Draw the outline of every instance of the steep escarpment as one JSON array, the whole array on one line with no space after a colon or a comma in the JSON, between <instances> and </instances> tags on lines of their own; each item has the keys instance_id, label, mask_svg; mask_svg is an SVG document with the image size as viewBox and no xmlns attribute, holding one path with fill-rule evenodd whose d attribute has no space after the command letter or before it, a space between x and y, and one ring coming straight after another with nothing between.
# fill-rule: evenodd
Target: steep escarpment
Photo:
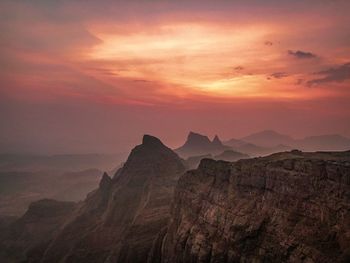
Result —
<instances>
[{"instance_id":1,"label":"steep escarpment","mask_svg":"<svg viewBox=\"0 0 350 263\"><path fill-rule=\"evenodd\" d=\"M158 244L161 251L158 256L162 262L349 262L350 256L350 152L338 153L304 153L296 151L272 155L268 157L243 160L233 163L204 159L197 170L189 171L182 176L176 189L170 224Z\"/></svg>"},{"instance_id":2,"label":"steep escarpment","mask_svg":"<svg viewBox=\"0 0 350 263\"><path fill-rule=\"evenodd\" d=\"M55 234L59 232L60 228L74 210L76 206L76 204L72 202L65 202L48 199L44 199L32 203L24 215L8 225L1 231L0 240L0 262L22 262L27 256L27 252L34 253L35 248L37 250L48 242Z\"/></svg>"},{"instance_id":3,"label":"steep escarpment","mask_svg":"<svg viewBox=\"0 0 350 263\"><path fill-rule=\"evenodd\" d=\"M110 178L107 174L104 175L97 190L89 194L87 198L56 237L47 247L41 257L36 259L36 262L131 262L145 262L153 244L157 238L160 231L167 225L170 214L170 203L172 199L175 186L179 177L185 169L180 158L170 149L163 145L159 139L145 134L142 144L133 149L127 161L114 177Z\"/></svg>"}]
</instances>

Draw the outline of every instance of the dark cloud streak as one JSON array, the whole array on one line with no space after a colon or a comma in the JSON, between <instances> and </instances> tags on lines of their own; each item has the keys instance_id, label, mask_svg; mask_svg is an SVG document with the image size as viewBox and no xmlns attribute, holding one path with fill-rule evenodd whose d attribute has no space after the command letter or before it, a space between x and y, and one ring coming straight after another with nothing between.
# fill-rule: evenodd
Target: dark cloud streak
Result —
<instances>
[{"instance_id":1,"label":"dark cloud streak","mask_svg":"<svg viewBox=\"0 0 350 263\"><path fill-rule=\"evenodd\" d=\"M317 75L324 76L324 77L311 80L307 82L307 85L310 86L335 82L340 83L350 79L350 62L336 67L334 67L315 73Z\"/></svg>"},{"instance_id":2,"label":"dark cloud streak","mask_svg":"<svg viewBox=\"0 0 350 263\"><path fill-rule=\"evenodd\" d=\"M310 52L307 52L298 50L296 51L288 50L288 54L298 59L310 59L318 57L314 54Z\"/></svg>"}]
</instances>

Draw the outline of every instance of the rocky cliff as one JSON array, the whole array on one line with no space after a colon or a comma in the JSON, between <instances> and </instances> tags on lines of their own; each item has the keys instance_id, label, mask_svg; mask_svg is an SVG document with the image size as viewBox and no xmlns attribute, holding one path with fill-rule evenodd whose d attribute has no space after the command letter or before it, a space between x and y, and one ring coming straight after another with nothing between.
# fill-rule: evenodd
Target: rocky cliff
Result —
<instances>
[{"instance_id":1,"label":"rocky cliff","mask_svg":"<svg viewBox=\"0 0 350 263\"><path fill-rule=\"evenodd\" d=\"M243 160L233 163L203 159L198 169L186 172L180 179L175 194L171 220L167 230L162 233L158 246L161 247L157 260L164 262L311 262L349 262L350 258L350 152L338 153L304 153L296 151L271 155L267 157Z\"/></svg>"},{"instance_id":2,"label":"rocky cliff","mask_svg":"<svg viewBox=\"0 0 350 263\"><path fill-rule=\"evenodd\" d=\"M97 190L89 194L87 198L56 237L46 248L43 254L31 262L45 262L49 263L58 262L95 262L145 262L152 247L157 238L160 231L167 225L170 214L170 203L172 199L175 186L180 175L184 173L184 167L180 158L171 150L162 144L157 138L145 134L142 144L133 149L127 161L112 179L106 173L103 177Z\"/></svg>"}]
</instances>

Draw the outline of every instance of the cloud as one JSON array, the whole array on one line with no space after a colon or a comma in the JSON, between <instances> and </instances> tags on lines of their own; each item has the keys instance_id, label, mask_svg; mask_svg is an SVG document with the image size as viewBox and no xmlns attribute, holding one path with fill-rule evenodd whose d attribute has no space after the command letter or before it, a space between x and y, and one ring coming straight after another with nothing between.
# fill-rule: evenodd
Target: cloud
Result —
<instances>
[{"instance_id":1,"label":"cloud","mask_svg":"<svg viewBox=\"0 0 350 263\"><path fill-rule=\"evenodd\" d=\"M284 72L274 72L276 73L272 73L268 78L269 79L271 79L271 77L273 78L280 79L288 76L288 74Z\"/></svg>"},{"instance_id":2,"label":"cloud","mask_svg":"<svg viewBox=\"0 0 350 263\"><path fill-rule=\"evenodd\" d=\"M288 50L288 54L296 58L301 59L310 59L318 57L314 54L310 52L307 52L298 50L296 51Z\"/></svg>"},{"instance_id":3,"label":"cloud","mask_svg":"<svg viewBox=\"0 0 350 263\"><path fill-rule=\"evenodd\" d=\"M334 67L315 73L317 75L324 76L321 78L319 78L308 81L307 84L309 86L327 83L334 82L340 83L350 79L350 62L336 67Z\"/></svg>"}]
</instances>

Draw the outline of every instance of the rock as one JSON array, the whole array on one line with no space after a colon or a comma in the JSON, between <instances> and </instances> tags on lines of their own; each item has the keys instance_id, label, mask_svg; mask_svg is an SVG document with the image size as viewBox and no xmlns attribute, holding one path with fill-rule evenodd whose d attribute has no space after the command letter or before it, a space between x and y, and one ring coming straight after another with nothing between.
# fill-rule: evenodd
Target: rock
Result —
<instances>
[{"instance_id":1,"label":"rock","mask_svg":"<svg viewBox=\"0 0 350 263\"><path fill-rule=\"evenodd\" d=\"M350 156L349 152L337 153L305 153L293 151L292 152L276 154L268 157L243 160L233 163L203 159L196 170L189 171L182 176L175 191L175 200L171 213L171 220L162 240L162 248L159 256L162 262L293 262L349 262L350 232Z\"/></svg>"}]
</instances>

